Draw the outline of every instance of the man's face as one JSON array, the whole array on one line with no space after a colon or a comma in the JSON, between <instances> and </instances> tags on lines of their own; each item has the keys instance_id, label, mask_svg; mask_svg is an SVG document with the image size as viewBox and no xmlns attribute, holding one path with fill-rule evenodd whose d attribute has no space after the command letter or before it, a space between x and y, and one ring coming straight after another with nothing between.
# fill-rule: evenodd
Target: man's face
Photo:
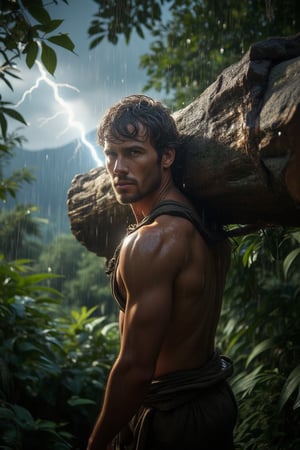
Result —
<instances>
[{"instance_id":1,"label":"man's face","mask_svg":"<svg viewBox=\"0 0 300 450\"><path fill-rule=\"evenodd\" d=\"M144 132L144 128L141 126L137 137L132 139L126 139L114 142L105 140L104 151L106 162L106 167L111 179L113 188L119 203L126 204L130 204L135 203L155 193L160 188L162 177L162 170L157 153L150 142L149 138Z\"/></svg>"}]
</instances>

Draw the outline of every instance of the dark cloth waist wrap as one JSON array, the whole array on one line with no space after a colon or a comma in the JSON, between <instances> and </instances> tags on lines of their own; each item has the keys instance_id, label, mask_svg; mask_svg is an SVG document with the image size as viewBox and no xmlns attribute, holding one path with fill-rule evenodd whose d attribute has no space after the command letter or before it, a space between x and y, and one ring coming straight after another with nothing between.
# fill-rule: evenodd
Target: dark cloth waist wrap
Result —
<instances>
[{"instance_id":1,"label":"dark cloth waist wrap","mask_svg":"<svg viewBox=\"0 0 300 450\"><path fill-rule=\"evenodd\" d=\"M223 381L232 375L233 371L233 365L231 360L225 356L221 356L217 350L206 365L197 369L193 369L175 372L153 380L144 402L143 403L145 407L154 408L160 410L168 410L179 406L187 401L194 396L195 390L206 389L218 383ZM176 391L176 396L173 395Z\"/></svg>"},{"instance_id":2,"label":"dark cloth waist wrap","mask_svg":"<svg viewBox=\"0 0 300 450\"><path fill-rule=\"evenodd\" d=\"M211 359L205 365L200 368L180 371L165 375L152 381L146 396L140 409L127 426L116 438L114 444L114 450L143 450L147 448L147 441L149 436L151 419L152 415L157 411L170 411L191 402L199 395L203 392L223 382L233 374L233 364L230 358L221 356L217 350Z\"/></svg>"}]
</instances>

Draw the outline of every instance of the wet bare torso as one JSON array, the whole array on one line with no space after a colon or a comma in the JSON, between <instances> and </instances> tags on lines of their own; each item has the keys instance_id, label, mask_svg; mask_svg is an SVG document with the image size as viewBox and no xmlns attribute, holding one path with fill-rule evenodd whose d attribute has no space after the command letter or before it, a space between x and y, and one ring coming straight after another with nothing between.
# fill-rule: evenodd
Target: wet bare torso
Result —
<instances>
[{"instance_id":1,"label":"wet bare torso","mask_svg":"<svg viewBox=\"0 0 300 450\"><path fill-rule=\"evenodd\" d=\"M191 222L184 218L164 215L156 218L152 224L144 226L130 235L123 245L133 248L140 239L146 239L156 245L158 240L161 250L168 252L170 246L174 245L179 249L176 255L178 259L177 270L172 283L172 303L171 314L161 348L158 357L154 377L176 371L201 367L211 356L215 347L215 333L219 318L229 257L229 248L226 242L215 244L213 248L209 247L199 232ZM126 299L126 291L123 278L123 269L121 264L117 272L117 282L121 293ZM155 261L145 261L145 270L151 277L151 264L155 264ZM122 336L124 315L121 310L120 315L120 330Z\"/></svg>"}]
</instances>

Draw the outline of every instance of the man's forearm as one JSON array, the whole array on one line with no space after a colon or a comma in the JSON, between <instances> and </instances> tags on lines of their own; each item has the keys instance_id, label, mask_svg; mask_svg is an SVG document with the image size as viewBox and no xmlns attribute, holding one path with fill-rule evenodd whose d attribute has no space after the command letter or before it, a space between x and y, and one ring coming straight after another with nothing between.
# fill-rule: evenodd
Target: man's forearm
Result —
<instances>
[{"instance_id":1,"label":"man's forearm","mask_svg":"<svg viewBox=\"0 0 300 450\"><path fill-rule=\"evenodd\" d=\"M112 440L129 421L136 412L141 404L146 393L151 377L147 376L137 367L125 367L121 362L116 362L110 374L108 381L102 410L96 423L89 440L87 450L107 450Z\"/></svg>"}]
</instances>

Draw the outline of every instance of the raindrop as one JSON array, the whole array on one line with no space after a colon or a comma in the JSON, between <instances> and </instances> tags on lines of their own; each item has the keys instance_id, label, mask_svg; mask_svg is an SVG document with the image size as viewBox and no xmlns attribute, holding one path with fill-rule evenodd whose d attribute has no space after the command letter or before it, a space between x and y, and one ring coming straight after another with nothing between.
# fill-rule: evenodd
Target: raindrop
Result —
<instances>
[{"instance_id":1,"label":"raindrop","mask_svg":"<svg viewBox=\"0 0 300 450\"><path fill-rule=\"evenodd\" d=\"M220 49L220 53L223 54L224 52L224 48L222 46Z\"/></svg>"},{"instance_id":2,"label":"raindrop","mask_svg":"<svg viewBox=\"0 0 300 450\"><path fill-rule=\"evenodd\" d=\"M5 278L3 282L3 286L4 286L8 285L11 280L12 279L8 277L6 278Z\"/></svg>"}]
</instances>

